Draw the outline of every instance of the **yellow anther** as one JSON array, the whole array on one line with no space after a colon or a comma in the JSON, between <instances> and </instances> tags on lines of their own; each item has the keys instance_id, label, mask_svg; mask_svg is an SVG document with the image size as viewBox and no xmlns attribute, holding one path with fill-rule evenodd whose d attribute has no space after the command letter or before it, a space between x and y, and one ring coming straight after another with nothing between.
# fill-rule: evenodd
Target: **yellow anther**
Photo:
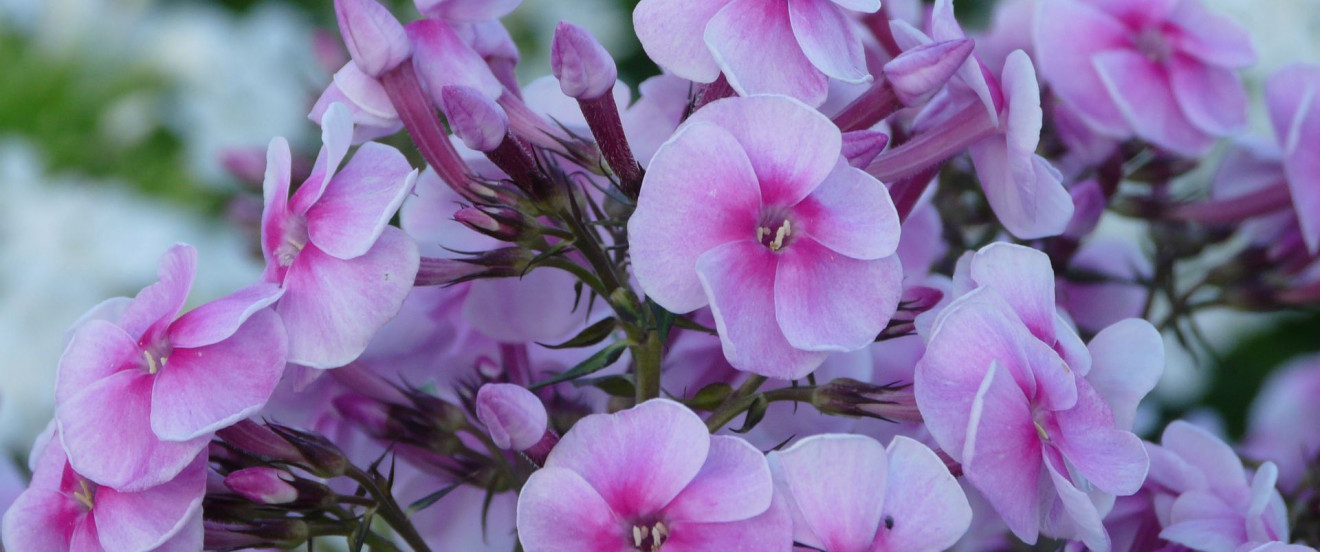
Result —
<instances>
[{"instance_id":1,"label":"yellow anther","mask_svg":"<svg viewBox=\"0 0 1320 552\"><path fill-rule=\"evenodd\" d=\"M80 479L79 478L80 490L74 492L74 497L77 500L89 510L91 510L94 506L93 493L86 480Z\"/></svg>"},{"instance_id":2,"label":"yellow anther","mask_svg":"<svg viewBox=\"0 0 1320 552\"><path fill-rule=\"evenodd\" d=\"M786 219L776 232L775 237L769 247L775 251L779 251L783 246L785 239L791 235L791 221Z\"/></svg>"},{"instance_id":3,"label":"yellow anther","mask_svg":"<svg viewBox=\"0 0 1320 552\"><path fill-rule=\"evenodd\" d=\"M149 374L156 374L159 370L160 366L157 364L156 360L149 351L143 351L143 355L147 362L148 370Z\"/></svg>"},{"instance_id":4,"label":"yellow anther","mask_svg":"<svg viewBox=\"0 0 1320 552\"><path fill-rule=\"evenodd\" d=\"M1049 441L1050 437L1048 433L1044 427L1038 422L1033 422L1039 436L1042 440Z\"/></svg>"}]
</instances>

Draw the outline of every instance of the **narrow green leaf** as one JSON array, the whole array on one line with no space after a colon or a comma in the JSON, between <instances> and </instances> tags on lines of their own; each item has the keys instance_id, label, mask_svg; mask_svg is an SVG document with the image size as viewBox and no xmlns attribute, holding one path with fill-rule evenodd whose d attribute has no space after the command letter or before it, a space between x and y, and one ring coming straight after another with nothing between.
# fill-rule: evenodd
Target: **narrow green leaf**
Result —
<instances>
[{"instance_id":1,"label":"narrow green leaf","mask_svg":"<svg viewBox=\"0 0 1320 552\"><path fill-rule=\"evenodd\" d=\"M765 399L763 395L757 395L753 400L751 407L747 410L745 421L743 427L732 431L741 434L745 434L751 430L762 421L768 408L769 402Z\"/></svg>"},{"instance_id":2,"label":"narrow green leaf","mask_svg":"<svg viewBox=\"0 0 1320 552\"><path fill-rule=\"evenodd\" d=\"M537 344L550 349L562 349L587 347L599 343L609 337L618 326L618 320L611 317L600 321L591 325L572 338L562 343L555 345L539 343Z\"/></svg>"},{"instance_id":3,"label":"narrow green leaf","mask_svg":"<svg viewBox=\"0 0 1320 552\"><path fill-rule=\"evenodd\" d=\"M717 382L706 386L696 392L687 402L690 407L705 410L713 410L723 403L726 398L733 392L732 386L726 383L721 382Z\"/></svg>"},{"instance_id":4,"label":"narrow green leaf","mask_svg":"<svg viewBox=\"0 0 1320 552\"><path fill-rule=\"evenodd\" d=\"M549 385L576 379L603 369L611 365L618 360L628 345L628 341L617 341L605 347L573 368L567 371L537 383L528 388L534 390Z\"/></svg>"}]
</instances>

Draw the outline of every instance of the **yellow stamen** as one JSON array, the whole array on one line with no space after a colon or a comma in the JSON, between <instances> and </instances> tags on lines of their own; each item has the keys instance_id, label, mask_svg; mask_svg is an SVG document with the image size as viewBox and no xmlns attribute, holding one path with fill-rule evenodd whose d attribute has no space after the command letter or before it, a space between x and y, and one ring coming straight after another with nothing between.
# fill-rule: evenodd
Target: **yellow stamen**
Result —
<instances>
[{"instance_id":1,"label":"yellow stamen","mask_svg":"<svg viewBox=\"0 0 1320 552\"><path fill-rule=\"evenodd\" d=\"M769 247L775 251L779 251L783 246L784 240L791 235L791 221L785 219L783 223L776 232L775 237Z\"/></svg>"},{"instance_id":2,"label":"yellow stamen","mask_svg":"<svg viewBox=\"0 0 1320 552\"><path fill-rule=\"evenodd\" d=\"M148 372L153 375L157 373L160 367L157 363L155 359L149 351L143 351L144 358L146 359L148 367Z\"/></svg>"},{"instance_id":3,"label":"yellow stamen","mask_svg":"<svg viewBox=\"0 0 1320 552\"><path fill-rule=\"evenodd\" d=\"M1033 422L1037 431L1039 436L1042 440L1049 441L1050 437L1048 433L1042 425L1038 422Z\"/></svg>"},{"instance_id":4,"label":"yellow stamen","mask_svg":"<svg viewBox=\"0 0 1320 552\"><path fill-rule=\"evenodd\" d=\"M80 479L79 478L80 490L75 492L73 496L83 505L90 511L94 506L93 493L86 480Z\"/></svg>"}]
</instances>

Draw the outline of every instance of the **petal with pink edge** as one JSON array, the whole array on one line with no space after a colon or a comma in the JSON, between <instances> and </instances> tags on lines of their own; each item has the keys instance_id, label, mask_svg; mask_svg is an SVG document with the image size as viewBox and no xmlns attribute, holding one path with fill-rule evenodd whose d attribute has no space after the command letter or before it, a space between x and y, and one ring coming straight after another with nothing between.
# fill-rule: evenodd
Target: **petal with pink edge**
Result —
<instances>
[{"instance_id":1,"label":"petal with pink edge","mask_svg":"<svg viewBox=\"0 0 1320 552\"><path fill-rule=\"evenodd\" d=\"M648 56L666 70L682 78L703 83L714 82L719 76L721 70L710 51L703 37L711 18L733 0L713 0L693 3L687 0L641 0L633 14L633 23L639 40Z\"/></svg>"},{"instance_id":2,"label":"petal with pink edge","mask_svg":"<svg viewBox=\"0 0 1320 552\"><path fill-rule=\"evenodd\" d=\"M664 552L792 552L793 548L793 521L783 500L777 494L770 508L760 515L751 519L725 523L675 523L663 548Z\"/></svg>"},{"instance_id":3,"label":"petal with pink edge","mask_svg":"<svg viewBox=\"0 0 1320 552\"><path fill-rule=\"evenodd\" d=\"M419 266L417 245L397 228L387 227L376 244L364 255L349 261L340 260L322 252L309 244L290 267L285 280L285 294L277 305L277 311L284 320L288 334L289 362L316 368L335 368L349 363L361 354L376 331L397 314L413 285Z\"/></svg>"},{"instance_id":4,"label":"petal with pink edge","mask_svg":"<svg viewBox=\"0 0 1320 552\"><path fill-rule=\"evenodd\" d=\"M1055 297L1054 274L1049 257L1040 251L1019 245L1004 243L994 243L976 252L970 266L971 279L979 286L992 289L1008 302L1018 316L1037 338L1049 344L1055 342Z\"/></svg>"},{"instance_id":5,"label":"petal with pink edge","mask_svg":"<svg viewBox=\"0 0 1320 552\"><path fill-rule=\"evenodd\" d=\"M504 87L491 71L485 60L455 32L451 26L442 21L433 19L424 19L404 26L414 46L413 62L419 77L431 95L436 105L440 105L439 96L442 89L449 85L460 85L474 88L492 100L499 98L504 92Z\"/></svg>"},{"instance_id":6,"label":"petal with pink edge","mask_svg":"<svg viewBox=\"0 0 1320 552\"><path fill-rule=\"evenodd\" d=\"M317 202L338 170L352 142L354 127L351 112L344 104L332 104L321 119L322 139L323 145L315 161L311 174L289 199L289 209L293 214L304 215L311 206Z\"/></svg>"},{"instance_id":7,"label":"petal with pink edge","mask_svg":"<svg viewBox=\"0 0 1320 552\"><path fill-rule=\"evenodd\" d=\"M959 540L971 525L972 517L971 507L961 487L940 458L926 446L908 437L896 436L888 448L888 483L885 490L883 512L887 519L885 526L877 535L876 540L882 546L872 547L877 552L935 552L949 549Z\"/></svg>"},{"instance_id":8,"label":"petal with pink edge","mask_svg":"<svg viewBox=\"0 0 1320 552\"><path fill-rule=\"evenodd\" d=\"M230 337L254 314L276 302L283 294L284 290L275 284L265 283L255 283L220 299L207 303L183 315L170 326L168 335L172 345L177 348L194 348L215 344Z\"/></svg>"},{"instance_id":9,"label":"petal with pink edge","mask_svg":"<svg viewBox=\"0 0 1320 552\"><path fill-rule=\"evenodd\" d=\"M792 97L813 106L818 106L825 101L828 91L828 77L808 59L794 34L790 19L788 2L765 2L761 0L733 0L710 19L704 33L704 38L730 85L741 95L766 94L781 94Z\"/></svg>"},{"instance_id":10,"label":"petal with pink edge","mask_svg":"<svg viewBox=\"0 0 1320 552\"><path fill-rule=\"evenodd\" d=\"M1234 72L1228 69L1204 64L1187 56L1178 55L1169 61L1168 66L1171 87L1184 114L1190 122L1204 132L1217 136L1226 136L1234 133L1246 126L1248 99L1241 78Z\"/></svg>"},{"instance_id":11,"label":"petal with pink edge","mask_svg":"<svg viewBox=\"0 0 1320 552\"><path fill-rule=\"evenodd\" d=\"M962 453L964 472L968 478L999 513L1015 535L1028 544L1034 544L1038 537L1040 521L1037 494L1042 465L1041 445L1026 398L1003 367L996 362L988 369L972 404L965 448Z\"/></svg>"},{"instance_id":12,"label":"petal with pink edge","mask_svg":"<svg viewBox=\"0 0 1320 552\"><path fill-rule=\"evenodd\" d=\"M673 312L689 312L707 304L708 299L695 272L698 257L717 246L737 240L754 242L761 202L757 177L743 148L730 133L712 123L697 121L688 124L658 151L647 171L635 212L629 221L629 242L635 274L647 296Z\"/></svg>"},{"instance_id":13,"label":"petal with pink edge","mask_svg":"<svg viewBox=\"0 0 1320 552\"><path fill-rule=\"evenodd\" d=\"M802 232L833 251L856 259L869 260L890 256L897 250L900 233L900 222L894 205L884 185L868 174L851 166L841 158L835 168L815 190L793 208L794 223L799 223Z\"/></svg>"},{"instance_id":14,"label":"petal with pink edge","mask_svg":"<svg viewBox=\"0 0 1320 552\"><path fill-rule=\"evenodd\" d=\"M1176 103L1170 79L1165 69L1139 53L1131 50L1119 50L1094 55L1093 62L1106 88L1138 136L1180 155L1194 158L1203 154L1213 145L1213 139L1190 122Z\"/></svg>"},{"instance_id":15,"label":"petal with pink edge","mask_svg":"<svg viewBox=\"0 0 1320 552\"><path fill-rule=\"evenodd\" d=\"M153 378L142 372L120 372L101 380L66 400L56 411L60 437L73 468L85 477L99 484L128 492L150 488L172 479L186 468L206 446L209 438L203 437L183 442L162 441L151 430L151 398Z\"/></svg>"},{"instance_id":16,"label":"petal with pink edge","mask_svg":"<svg viewBox=\"0 0 1320 552\"><path fill-rule=\"evenodd\" d=\"M1131 430L1139 403L1155 386L1162 374L1164 367L1164 345L1161 336L1150 323L1140 319L1127 319L1107 327L1094 337L1088 345L1092 358L1092 369L1086 378L1113 411L1115 427L1124 430Z\"/></svg>"},{"instance_id":17,"label":"petal with pink edge","mask_svg":"<svg viewBox=\"0 0 1320 552\"><path fill-rule=\"evenodd\" d=\"M158 281L143 289L126 308L119 320L119 325L140 342L153 343L162 337L166 329L185 304L196 274L197 252L190 244L175 244L163 254L158 265Z\"/></svg>"},{"instance_id":18,"label":"petal with pink edge","mask_svg":"<svg viewBox=\"0 0 1320 552\"><path fill-rule=\"evenodd\" d=\"M1065 102L1091 127L1101 134L1117 138L1125 137L1131 133L1131 127L1103 83L1092 63L1093 57L1098 53L1130 47L1130 31L1116 19L1085 2L1074 0L1058 0L1038 3L1034 21L1035 60L1038 64L1042 75L1054 92Z\"/></svg>"},{"instance_id":19,"label":"petal with pink edge","mask_svg":"<svg viewBox=\"0 0 1320 552\"><path fill-rule=\"evenodd\" d=\"M153 550L171 540L196 518L200 518L202 498L206 491L207 459L205 454L199 454L196 459L175 478L161 485L139 492L120 492L108 487L98 488L95 500L95 507L92 511L98 530L99 540L108 552L121 551Z\"/></svg>"},{"instance_id":20,"label":"petal with pink edge","mask_svg":"<svg viewBox=\"0 0 1320 552\"><path fill-rule=\"evenodd\" d=\"M1103 399L1084 379L1077 379L1078 397L1075 407L1054 413L1060 435L1053 436L1059 449L1078 472L1098 488L1110 494L1121 496L1131 495L1141 488L1149 468L1149 459L1141 440L1129 431L1118 430L1114 426L1113 416Z\"/></svg>"},{"instance_id":21,"label":"petal with pink edge","mask_svg":"<svg viewBox=\"0 0 1320 552\"><path fill-rule=\"evenodd\" d=\"M1173 452L1204 475L1206 481L1221 491L1229 491L1233 495L1224 498L1243 503L1249 501L1249 493L1246 488L1238 485L1225 485L1224 482L1243 481L1244 471L1241 460L1228 444L1205 429L1184 421L1179 420L1171 423L1166 427L1161 438L1163 447Z\"/></svg>"},{"instance_id":22,"label":"petal with pink edge","mask_svg":"<svg viewBox=\"0 0 1320 552\"><path fill-rule=\"evenodd\" d=\"M862 41L853 29L851 19L831 0L789 0L788 7L791 28L804 54L813 65L827 76L848 83L869 83L873 79L866 67Z\"/></svg>"},{"instance_id":23,"label":"petal with pink edge","mask_svg":"<svg viewBox=\"0 0 1320 552\"><path fill-rule=\"evenodd\" d=\"M69 552L70 540L76 527L85 523L83 507L75 500L62 493L34 488L26 491L19 496L4 514L2 527L0 533L3 537L3 547L16 551Z\"/></svg>"},{"instance_id":24,"label":"petal with pink edge","mask_svg":"<svg viewBox=\"0 0 1320 552\"><path fill-rule=\"evenodd\" d=\"M749 519L765 512L770 506L774 489L769 468L763 454L745 440L730 436L716 435L711 437L710 448L705 462L696 476L664 509L665 517L672 520L706 523L729 522Z\"/></svg>"},{"instance_id":25,"label":"petal with pink edge","mask_svg":"<svg viewBox=\"0 0 1320 552\"><path fill-rule=\"evenodd\" d=\"M824 434L805 438L784 451L772 453L776 458L775 466L803 521L826 550L855 551L867 550L881 525L888 474L888 457L883 446L869 437L857 435Z\"/></svg>"},{"instance_id":26,"label":"petal with pink edge","mask_svg":"<svg viewBox=\"0 0 1320 552\"><path fill-rule=\"evenodd\" d=\"M311 242L327 254L346 260L358 257L370 249L399 208L417 180L418 172L413 170L404 156L395 148L375 143L367 143L360 147L345 167L334 176L317 202L307 210L308 234Z\"/></svg>"},{"instance_id":27,"label":"petal with pink edge","mask_svg":"<svg viewBox=\"0 0 1320 552\"><path fill-rule=\"evenodd\" d=\"M808 236L802 236L780 252L774 283L775 318L788 341L794 348L816 351L845 352L861 349L872 344L896 311L902 292L902 267L895 255L875 260L859 260L836 253Z\"/></svg>"},{"instance_id":28,"label":"petal with pink edge","mask_svg":"<svg viewBox=\"0 0 1320 552\"><path fill-rule=\"evenodd\" d=\"M270 310L263 310L252 316L230 337L220 342L198 348L176 348L156 377L152 393L151 428L162 440L183 441L206 435L250 416L265 405L283 375L287 350L285 330L278 315Z\"/></svg>"},{"instance_id":29,"label":"petal with pink edge","mask_svg":"<svg viewBox=\"0 0 1320 552\"><path fill-rule=\"evenodd\" d=\"M204 528L202 514L198 511L186 521L184 525L172 538L150 552L194 552L204 547Z\"/></svg>"},{"instance_id":30,"label":"petal with pink edge","mask_svg":"<svg viewBox=\"0 0 1320 552\"><path fill-rule=\"evenodd\" d=\"M788 379L796 379L806 376L824 361L828 353L806 351L794 348L789 342L776 318L775 284L777 261L776 255L758 242L749 240L724 244L701 255L697 263L697 272L708 296L725 357L734 368L770 377Z\"/></svg>"},{"instance_id":31,"label":"petal with pink edge","mask_svg":"<svg viewBox=\"0 0 1320 552\"><path fill-rule=\"evenodd\" d=\"M279 257L278 252L284 244L284 232L291 216L288 209L289 191L291 182L291 156L288 143L283 137L277 137L270 142L267 153L267 161L263 186L264 203L261 227L261 239L263 256L266 262L266 268L262 277L263 281L278 283L283 275L279 273Z\"/></svg>"},{"instance_id":32,"label":"petal with pink edge","mask_svg":"<svg viewBox=\"0 0 1320 552\"><path fill-rule=\"evenodd\" d=\"M698 110L689 120L689 125L698 121L714 123L730 133L742 146L760 183L762 203L766 205L786 207L796 204L811 193L834 171L842 151L842 133L827 117L796 100L780 96L756 96L721 100ZM793 128L793 133L783 133L782 128Z\"/></svg>"},{"instance_id":33,"label":"petal with pink edge","mask_svg":"<svg viewBox=\"0 0 1320 552\"><path fill-rule=\"evenodd\" d=\"M617 515L625 519L657 514L678 495L697 475L709 456L710 438L705 425L697 415L680 404L664 399L653 399L631 409L607 415L593 415L582 419L561 439L546 460L545 467L570 470L581 476L604 500Z\"/></svg>"},{"instance_id":34,"label":"petal with pink edge","mask_svg":"<svg viewBox=\"0 0 1320 552\"><path fill-rule=\"evenodd\" d=\"M517 526L520 540L526 552L560 552L570 550L580 550L594 552L629 552L625 524L587 480L572 470L553 466L546 466L532 474L520 493L517 508Z\"/></svg>"},{"instance_id":35,"label":"petal with pink edge","mask_svg":"<svg viewBox=\"0 0 1320 552\"><path fill-rule=\"evenodd\" d=\"M62 403L98 381L122 370L135 368L144 361L141 350L133 338L121 328L103 320L92 320L78 328L59 360L55 393L57 404Z\"/></svg>"},{"instance_id":36,"label":"petal with pink edge","mask_svg":"<svg viewBox=\"0 0 1320 552\"><path fill-rule=\"evenodd\" d=\"M1207 10L1202 2L1195 0L1185 0L1179 2L1169 15L1169 20L1175 27L1166 33L1166 39L1181 52L1198 58L1206 63L1229 68L1242 69L1255 64L1257 57L1250 34L1240 25L1231 19Z\"/></svg>"}]
</instances>

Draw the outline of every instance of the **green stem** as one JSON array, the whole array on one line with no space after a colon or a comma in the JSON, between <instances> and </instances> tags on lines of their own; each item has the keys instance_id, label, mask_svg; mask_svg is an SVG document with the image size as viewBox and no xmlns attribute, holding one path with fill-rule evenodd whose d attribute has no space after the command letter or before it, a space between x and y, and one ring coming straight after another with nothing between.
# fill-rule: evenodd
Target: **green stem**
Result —
<instances>
[{"instance_id":1,"label":"green stem","mask_svg":"<svg viewBox=\"0 0 1320 552\"><path fill-rule=\"evenodd\" d=\"M635 366L635 399L639 404L647 400L659 397L661 389L661 368L663 352L663 345L660 341L659 332L649 329L644 340L630 348Z\"/></svg>"},{"instance_id":2,"label":"green stem","mask_svg":"<svg viewBox=\"0 0 1320 552\"><path fill-rule=\"evenodd\" d=\"M361 485L376 499L378 507L377 514L388 523L415 552L432 552L429 547L390 493L381 487L373 477L356 467L352 467L345 475L349 477Z\"/></svg>"},{"instance_id":3,"label":"green stem","mask_svg":"<svg viewBox=\"0 0 1320 552\"><path fill-rule=\"evenodd\" d=\"M768 379L763 376L755 376L750 377L713 412L706 422L709 430L714 433L751 407L759 397L769 402L786 401L811 402L815 387L811 386L781 388L759 393L754 393Z\"/></svg>"}]
</instances>

